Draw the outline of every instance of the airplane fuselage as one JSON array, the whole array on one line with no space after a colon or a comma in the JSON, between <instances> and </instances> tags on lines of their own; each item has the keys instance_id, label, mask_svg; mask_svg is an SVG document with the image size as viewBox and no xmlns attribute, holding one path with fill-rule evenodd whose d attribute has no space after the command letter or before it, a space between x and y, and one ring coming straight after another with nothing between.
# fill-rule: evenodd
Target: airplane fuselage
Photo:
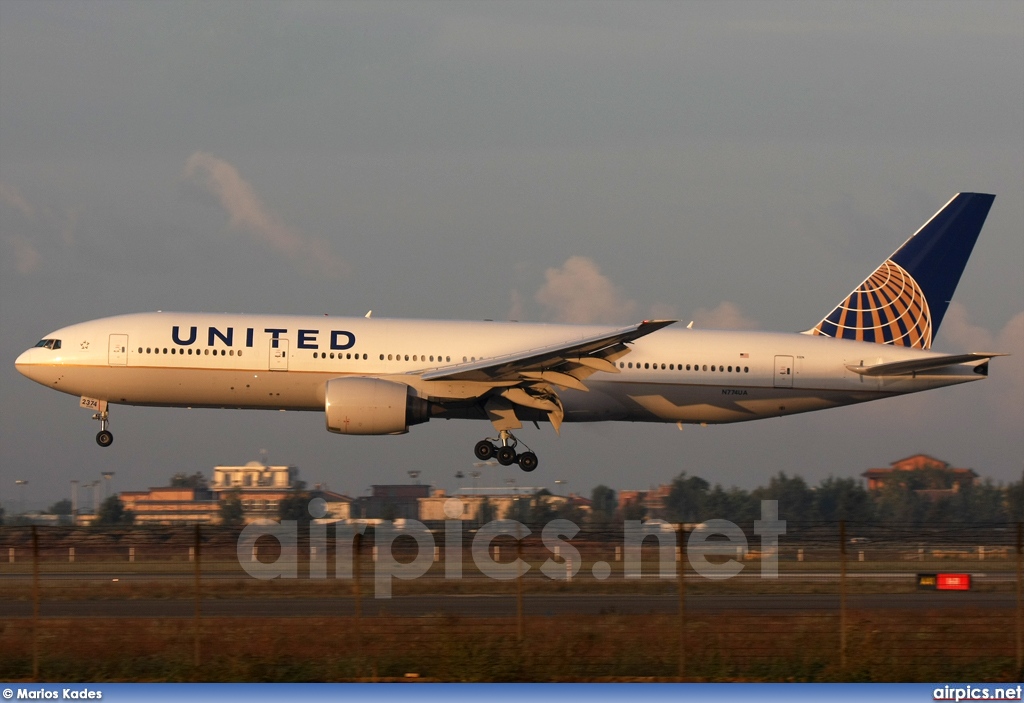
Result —
<instances>
[{"instance_id":1,"label":"airplane fuselage","mask_svg":"<svg viewBox=\"0 0 1024 703\"><path fill-rule=\"evenodd\" d=\"M481 394L482 386L470 380L422 380L421 373L609 332L611 327L483 321L444 321L307 316L168 313L161 312L116 316L68 326L47 335L46 340L59 340L59 348L35 347L18 357L17 368L32 380L64 393L126 405L324 411L326 382L344 377L375 377L411 386L421 398L450 401L434 408L432 417L487 418L472 400ZM987 367L953 366L926 372L895 376L864 376L847 368L942 356L925 350L799 334L666 328L630 343L630 351L613 362L618 373L598 373L587 379L587 391L565 388L560 391L566 422L615 421L726 423L806 412L980 379ZM547 419L543 413L519 412L522 419Z\"/></svg>"}]
</instances>

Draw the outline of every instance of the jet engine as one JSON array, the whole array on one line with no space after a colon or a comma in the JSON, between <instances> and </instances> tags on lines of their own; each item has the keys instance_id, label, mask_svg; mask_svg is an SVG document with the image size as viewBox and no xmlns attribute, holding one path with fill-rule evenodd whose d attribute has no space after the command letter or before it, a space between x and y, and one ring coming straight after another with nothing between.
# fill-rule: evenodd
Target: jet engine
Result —
<instances>
[{"instance_id":1,"label":"jet engine","mask_svg":"<svg viewBox=\"0 0 1024 703\"><path fill-rule=\"evenodd\" d=\"M359 377L333 379L327 382L325 390L325 410L327 430L338 434L369 435L402 434L407 432L409 426L430 420L430 402L417 396L412 388L406 385L380 379Z\"/></svg>"}]
</instances>

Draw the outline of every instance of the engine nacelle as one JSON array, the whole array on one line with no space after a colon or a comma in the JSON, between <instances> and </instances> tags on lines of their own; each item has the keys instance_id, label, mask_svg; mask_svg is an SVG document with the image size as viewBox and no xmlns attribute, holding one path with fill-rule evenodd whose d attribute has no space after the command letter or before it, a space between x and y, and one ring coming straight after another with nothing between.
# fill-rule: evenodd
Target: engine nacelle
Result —
<instances>
[{"instance_id":1,"label":"engine nacelle","mask_svg":"<svg viewBox=\"0 0 1024 703\"><path fill-rule=\"evenodd\" d=\"M409 426L429 421L430 416L430 405L428 401L415 395L413 389L407 385L379 379L359 377L333 379L327 382L325 390L325 410L327 430L335 433L357 435L372 435L399 434L407 432Z\"/></svg>"}]
</instances>

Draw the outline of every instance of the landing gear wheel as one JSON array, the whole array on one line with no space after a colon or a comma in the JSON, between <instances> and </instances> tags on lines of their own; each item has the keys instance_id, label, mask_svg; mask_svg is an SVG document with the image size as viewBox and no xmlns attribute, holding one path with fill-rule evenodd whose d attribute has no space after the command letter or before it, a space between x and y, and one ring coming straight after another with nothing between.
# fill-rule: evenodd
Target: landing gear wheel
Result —
<instances>
[{"instance_id":1,"label":"landing gear wheel","mask_svg":"<svg viewBox=\"0 0 1024 703\"><path fill-rule=\"evenodd\" d=\"M481 461L487 461L493 458L496 452L495 446L489 441L485 439L477 443L474 448L474 455Z\"/></svg>"},{"instance_id":2,"label":"landing gear wheel","mask_svg":"<svg viewBox=\"0 0 1024 703\"><path fill-rule=\"evenodd\" d=\"M537 468L538 464L538 458L535 453L529 451L522 454L518 457L518 462L521 469L525 472L530 472Z\"/></svg>"},{"instance_id":3,"label":"landing gear wheel","mask_svg":"<svg viewBox=\"0 0 1024 703\"><path fill-rule=\"evenodd\" d=\"M113 436L111 432L107 430L101 430L96 436L96 440L97 444L101 447L108 447L112 444L113 440Z\"/></svg>"},{"instance_id":4,"label":"landing gear wheel","mask_svg":"<svg viewBox=\"0 0 1024 703\"><path fill-rule=\"evenodd\" d=\"M499 463L503 466L510 466L516 462L517 456L515 449L510 446L501 446L497 452L497 458Z\"/></svg>"}]
</instances>

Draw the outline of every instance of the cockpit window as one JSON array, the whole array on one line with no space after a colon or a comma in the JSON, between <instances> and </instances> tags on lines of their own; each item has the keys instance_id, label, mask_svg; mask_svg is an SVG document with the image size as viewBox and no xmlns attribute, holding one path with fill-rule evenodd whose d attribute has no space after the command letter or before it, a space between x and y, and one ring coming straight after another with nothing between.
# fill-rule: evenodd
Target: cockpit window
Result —
<instances>
[{"instance_id":1,"label":"cockpit window","mask_svg":"<svg viewBox=\"0 0 1024 703\"><path fill-rule=\"evenodd\" d=\"M61 340L57 339L41 339L34 347L41 348L45 348L53 350L57 350L61 348Z\"/></svg>"}]
</instances>

